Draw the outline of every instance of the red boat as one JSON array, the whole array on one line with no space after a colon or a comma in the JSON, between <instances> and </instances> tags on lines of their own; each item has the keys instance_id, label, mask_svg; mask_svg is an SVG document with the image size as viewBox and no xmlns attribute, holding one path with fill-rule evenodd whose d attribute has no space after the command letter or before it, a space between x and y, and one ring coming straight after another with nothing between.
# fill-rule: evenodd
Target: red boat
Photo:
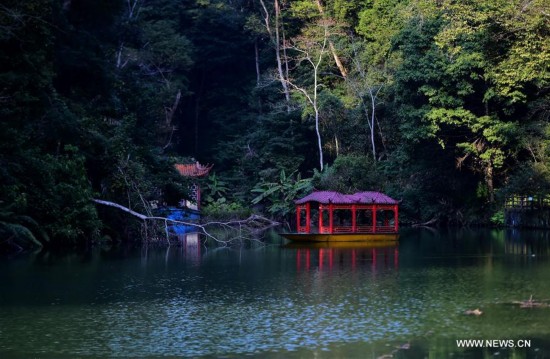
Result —
<instances>
[{"instance_id":1,"label":"red boat","mask_svg":"<svg viewBox=\"0 0 550 359\"><path fill-rule=\"evenodd\" d=\"M382 193L370 191L351 194L344 194L333 191L316 191L301 199L295 201L296 207L296 232L281 234L285 237L293 241L320 242L388 241L398 241L398 210L399 202Z\"/></svg>"}]
</instances>

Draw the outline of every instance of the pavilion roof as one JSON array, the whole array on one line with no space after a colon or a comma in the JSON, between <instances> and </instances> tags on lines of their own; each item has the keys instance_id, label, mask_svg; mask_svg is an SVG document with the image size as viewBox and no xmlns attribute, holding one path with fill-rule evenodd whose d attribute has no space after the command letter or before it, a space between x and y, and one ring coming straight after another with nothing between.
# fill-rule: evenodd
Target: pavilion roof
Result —
<instances>
[{"instance_id":1,"label":"pavilion roof","mask_svg":"<svg viewBox=\"0 0 550 359\"><path fill-rule=\"evenodd\" d=\"M316 191L294 202L297 204L303 204L309 202L318 202L324 204L396 204L399 202L380 192L369 191L354 193L356 194L344 194L334 191Z\"/></svg>"},{"instance_id":2,"label":"pavilion roof","mask_svg":"<svg viewBox=\"0 0 550 359\"><path fill-rule=\"evenodd\" d=\"M181 175L185 177L199 177L208 175L209 171L212 169L213 165L202 165L198 162L192 164L175 164L174 166Z\"/></svg>"}]
</instances>

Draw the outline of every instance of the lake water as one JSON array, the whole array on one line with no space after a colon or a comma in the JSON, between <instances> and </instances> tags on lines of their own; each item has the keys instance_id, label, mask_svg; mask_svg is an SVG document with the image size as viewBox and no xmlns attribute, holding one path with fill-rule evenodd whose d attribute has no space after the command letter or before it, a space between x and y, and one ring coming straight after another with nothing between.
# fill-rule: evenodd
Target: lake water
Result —
<instances>
[{"instance_id":1,"label":"lake water","mask_svg":"<svg viewBox=\"0 0 550 359\"><path fill-rule=\"evenodd\" d=\"M78 254L39 253L0 258L0 358L158 358L162 357L237 358L550 358L550 267L550 233L541 231L479 230L439 231L404 229L397 245L380 247L320 248L284 246L281 237L272 234L264 245L254 242L241 247L218 248L190 243L182 247L93 250ZM483 339L483 348L460 348L456 340ZM522 308L519 302L531 299L540 306ZM480 310L482 315L466 315L466 310Z\"/></svg>"}]
</instances>

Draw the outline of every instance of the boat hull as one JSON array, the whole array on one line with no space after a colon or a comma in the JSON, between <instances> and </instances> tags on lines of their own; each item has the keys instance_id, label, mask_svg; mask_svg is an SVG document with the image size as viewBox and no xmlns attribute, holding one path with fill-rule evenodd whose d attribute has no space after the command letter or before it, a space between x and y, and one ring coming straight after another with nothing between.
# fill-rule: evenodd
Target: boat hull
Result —
<instances>
[{"instance_id":1,"label":"boat hull","mask_svg":"<svg viewBox=\"0 0 550 359\"><path fill-rule=\"evenodd\" d=\"M282 236L294 242L379 242L386 242L397 241L400 236L396 233L345 233L331 234L309 233L283 233Z\"/></svg>"},{"instance_id":2,"label":"boat hull","mask_svg":"<svg viewBox=\"0 0 550 359\"><path fill-rule=\"evenodd\" d=\"M389 241L375 240L377 241L356 241L346 242L342 241L336 242L332 241L326 242L322 242L290 241L282 247L284 248L295 249L374 249L397 248L399 242L395 240Z\"/></svg>"}]
</instances>

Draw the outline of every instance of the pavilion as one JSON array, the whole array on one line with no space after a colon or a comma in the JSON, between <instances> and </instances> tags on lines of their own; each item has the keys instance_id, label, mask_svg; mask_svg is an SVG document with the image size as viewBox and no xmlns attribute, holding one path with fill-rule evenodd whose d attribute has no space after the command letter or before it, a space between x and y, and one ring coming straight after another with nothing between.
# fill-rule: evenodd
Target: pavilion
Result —
<instances>
[{"instance_id":1,"label":"pavilion","mask_svg":"<svg viewBox=\"0 0 550 359\"><path fill-rule=\"evenodd\" d=\"M285 235L288 239L297 240L324 241L354 241L378 239L389 240L396 240L399 228L398 217L399 202L382 193L370 191L351 194L344 194L333 191L317 191L295 201L296 209L296 233Z\"/></svg>"},{"instance_id":2,"label":"pavilion","mask_svg":"<svg viewBox=\"0 0 550 359\"><path fill-rule=\"evenodd\" d=\"M174 166L180 175L184 177L198 178L208 176L209 173L213 166L214 165L202 165L198 162L191 164L175 164ZM188 201L184 201L182 207L186 207L191 209L198 210L200 209L201 193L200 187L198 183L194 182L191 187L191 198L193 202Z\"/></svg>"}]
</instances>

